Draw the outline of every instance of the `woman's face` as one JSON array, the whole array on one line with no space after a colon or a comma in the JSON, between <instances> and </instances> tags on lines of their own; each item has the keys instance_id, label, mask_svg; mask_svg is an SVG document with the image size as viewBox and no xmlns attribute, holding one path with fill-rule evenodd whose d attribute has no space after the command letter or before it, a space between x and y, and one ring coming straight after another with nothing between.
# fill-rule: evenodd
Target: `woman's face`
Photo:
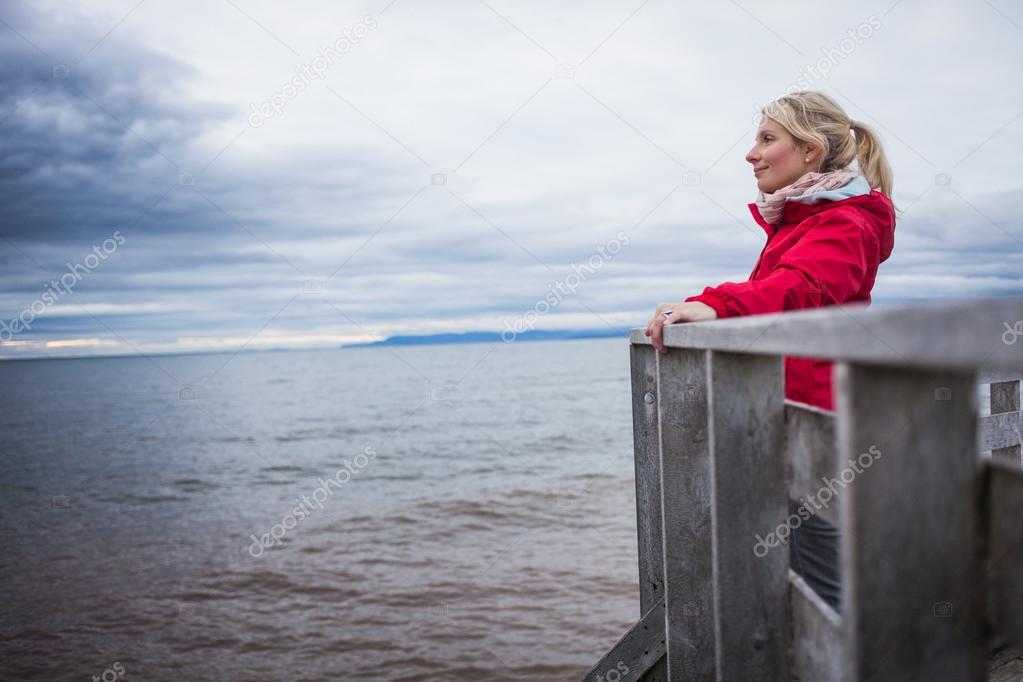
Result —
<instances>
[{"instance_id":1,"label":"woman's face","mask_svg":"<svg viewBox=\"0 0 1023 682\"><path fill-rule=\"evenodd\" d=\"M755 144L744 158L752 164L759 190L767 195L794 182L806 173L816 169L816 151L804 145L797 145L796 140L780 124L765 116L763 122L758 129ZM811 158L809 164L805 161L807 157Z\"/></svg>"}]
</instances>

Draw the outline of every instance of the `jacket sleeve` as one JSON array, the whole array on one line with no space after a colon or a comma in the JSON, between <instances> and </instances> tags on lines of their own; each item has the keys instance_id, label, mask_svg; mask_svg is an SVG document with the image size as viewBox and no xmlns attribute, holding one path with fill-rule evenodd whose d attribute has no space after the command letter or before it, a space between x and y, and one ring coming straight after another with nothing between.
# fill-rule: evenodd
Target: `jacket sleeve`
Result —
<instances>
[{"instance_id":1,"label":"jacket sleeve","mask_svg":"<svg viewBox=\"0 0 1023 682\"><path fill-rule=\"evenodd\" d=\"M829 212L822 216L822 221L808 230L781 258L770 274L764 278L740 283L726 282L716 287L707 287L701 294L686 298L684 302L699 301L713 308L720 318L779 312L844 303L862 288L866 276L874 276L880 263L879 245L871 226L853 212Z\"/></svg>"}]
</instances>

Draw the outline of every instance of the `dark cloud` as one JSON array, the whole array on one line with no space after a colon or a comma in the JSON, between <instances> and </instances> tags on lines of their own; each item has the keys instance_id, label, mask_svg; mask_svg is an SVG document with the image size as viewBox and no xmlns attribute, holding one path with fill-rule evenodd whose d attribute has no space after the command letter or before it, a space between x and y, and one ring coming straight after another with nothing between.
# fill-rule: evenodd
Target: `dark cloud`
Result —
<instances>
[{"instance_id":1,"label":"dark cloud","mask_svg":"<svg viewBox=\"0 0 1023 682\"><path fill-rule=\"evenodd\" d=\"M142 214L159 194L178 179L180 171L174 156L210 125L233 114L230 109L188 97L187 83L197 75L194 69L172 57L112 34L105 41L105 49L90 53L82 61L60 56L74 54L73 46L95 41L96 27L85 20L60 33L43 48L31 38L47 32L47 17L22 3L12 3L13 17L4 20L13 28L0 31L0 78L4 79L0 103L5 113L0 129L0 145L6 151L0 161L0 235L21 243L60 241L73 244L110 233L113 226L126 226Z\"/></svg>"}]
</instances>

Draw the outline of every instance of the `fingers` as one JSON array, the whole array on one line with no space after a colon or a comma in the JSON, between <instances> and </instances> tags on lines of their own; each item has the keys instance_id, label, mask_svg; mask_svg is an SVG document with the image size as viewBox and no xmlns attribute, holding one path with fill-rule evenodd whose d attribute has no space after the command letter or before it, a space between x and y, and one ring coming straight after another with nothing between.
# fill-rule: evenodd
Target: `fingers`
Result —
<instances>
[{"instance_id":1,"label":"fingers","mask_svg":"<svg viewBox=\"0 0 1023 682\"><path fill-rule=\"evenodd\" d=\"M667 303L659 306L653 320L649 323L647 335L651 337L651 342L660 353L666 353L667 349L663 342L663 329L667 325L685 321L688 319L684 311L684 304L672 303ZM663 313L670 309L670 314L666 315Z\"/></svg>"},{"instance_id":2,"label":"fingers","mask_svg":"<svg viewBox=\"0 0 1023 682\"><path fill-rule=\"evenodd\" d=\"M651 319L648 322L645 332L645 336L651 336L654 326L658 321L663 320L664 316L661 310L662 306L658 306L658 307Z\"/></svg>"},{"instance_id":3,"label":"fingers","mask_svg":"<svg viewBox=\"0 0 1023 682\"><path fill-rule=\"evenodd\" d=\"M675 304L669 303L660 303L657 307L654 314L648 323L646 331L647 336L651 335L654 324L659 321L663 322L665 318L664 311L669 309Z\"/></svg>"},{"instance_id":4,"label":"fingers","mask_svg":"<svg viewBox=\"0 0 1023 682\"><path fill-rule=\"evenodd\" d=\"M684 313L685 304L673 302L659 304L652 319L649 321L644 334L650 338L653 346L661 353L666 353L667 350L663 343L663 329L665 325L683 321L687 319ZM665 315L665 311L671 311L670 315Z\"/></svg>"},{"instance_id":5,"label":"fingers","mask_svg":"<svg viewBox=\"0 0 1023 682\"><path fill-rule=\"evenodd\" d=\"M651 344L661 353L665 353L666 350L663 344L663 329L666 319L663 315L659 318L651 323Z\"/></svg>"}]
</instances>

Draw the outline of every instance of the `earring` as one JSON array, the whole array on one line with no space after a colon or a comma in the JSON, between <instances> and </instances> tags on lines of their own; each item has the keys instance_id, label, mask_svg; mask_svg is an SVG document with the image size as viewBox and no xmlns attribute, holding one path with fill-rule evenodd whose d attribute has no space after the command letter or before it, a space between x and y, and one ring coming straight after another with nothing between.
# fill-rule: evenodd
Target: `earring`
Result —
<instances>
[{"instance_id":1,"label":"earring","mask_svg":"<svg viewBox=\"0 0 1023 682\"><path fill-rule=\"evenodd\" d=\"M811 158L807 157L805 158L805 162L809 163Z\"/></svg>"}]
</instances>

